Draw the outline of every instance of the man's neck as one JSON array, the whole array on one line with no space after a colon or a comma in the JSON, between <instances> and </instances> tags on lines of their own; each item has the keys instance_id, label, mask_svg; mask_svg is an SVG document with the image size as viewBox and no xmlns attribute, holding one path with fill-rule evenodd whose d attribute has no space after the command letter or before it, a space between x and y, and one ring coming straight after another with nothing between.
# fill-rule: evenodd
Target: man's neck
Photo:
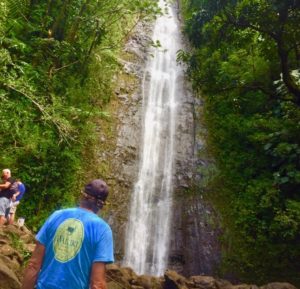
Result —
<instances>
[{"instance_id":1,"label":"man's neck","mask_svg":"<svg viewBox=\"0 0 300 289\"><path fill-rule=\"evenodd\" d=\"M94 213L92 210L85 207L81 205L80 204L79 208L86 210L90 212Z\"/></svg>"}]
</instances>

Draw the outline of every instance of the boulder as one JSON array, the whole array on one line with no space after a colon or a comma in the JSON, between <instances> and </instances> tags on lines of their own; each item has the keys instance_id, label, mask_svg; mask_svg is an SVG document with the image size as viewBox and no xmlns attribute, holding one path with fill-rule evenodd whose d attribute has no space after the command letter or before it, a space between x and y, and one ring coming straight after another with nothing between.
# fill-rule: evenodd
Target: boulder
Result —
<instances>
[{"instance_id":1,"label":"boulder","mask_svg":"<svg viewBox=\"0 0 300 289\"><path fill-rule=\"evenodd\" d=\"M121 284L114 281L108 281L107 284L107 288L110 289L123 289L122 285Z\"/></svg>"},{"instance_id":2,"label":"boulder","mask_svg":"<svg viewBox=\"0 0 300 289\"><path fill-rule=\"evenodd\" d=\"M121 271L124 277L130 284L134 284L135 280L137 280L138 276L133 270L134 269L132 269L128 267L120 267L120 271Z\"/></svg>"},{"instance_id":3,"label":"boulder","mask_svg":"<svg viewBox=\"0 0 300 289\"><path fill-rule=\"evenodd\" d=\"M147 275L142 275L137 278L136 283L139 286L145 289L163 289L163 286L159 279L159 278Z\"/></svg>"},{"instance_id":4,"label":"boulder","mask_svg":"<svg viewBox=\"0 0 300 289\"><path fill-rule=\"evenodd\" d=\"M5 266L6 267L16 274L16 276L20 276L22 273L22 263L15 258L11 258L7 256L0 255L0 264L4 264Z\"/></svg>"},{"instance_id":5,"label":"boulder","mask_svg":"<svg viewBox=\"0 0 300 289\"><path fill-rule=\"evenodd\" d=\"M230 289L232 286L231 282L230 282L226 280L220 279L216 279L216 284L219 289Z\"/></svg>"},{"instance_id":6,"label":"boulder","mask_svg":"<svg viewBox=\"0 0 300 289\"><path fill-rule=\"evenodd\" d=\"M2 262L0 262L0 289L19 289L21 284L17 277L15 273L11 270Z\"/></svg>"},{"instance_id":7,"label":"boulder","mask_svg":"<svg viewBox=\"0 0 300 289\"><path fill-rule=\"evenodd\" d=\"M107 281L110 289L116 289L120 288L125 289L131 289L131 286L128 279L127 279L129 275L124 275L125 272L128 273L128 271L124 270L121 269L120 266L119 266L115 264L109 264L111 265L107 265L106 269L107 275L106 273L107 279Z\"/></svg>"},{"instance_id":8,"label":"boulder","mask_svg":"<svg viewBox=\"0 0 300 289\"><path fill-rule=\"evenodd\" d=\"M270 283L266 285L260 287L260 289L298 289L295 286L289 283L281 282L272 282L274 283Z\"/></svg>"},{"instance_id":9,"label":"boulder","mask_svg":"<svg viewBox=\"0 0 300 289\"><path fill-rule=\"evenodd\" d=\"M164 275L165 280L164 285L164 289L188 289L187 285L187 281L184 277L180 275L176 272L171 270L166 270L165 274Z\"/></svg>"},{"instance_id":10,"label":"boulder","mask_svg":"<svg viewBox=\"0 0 300 289\"><path fill-rule=\"evenodd\" d=\"M23 268L24 258L28 258L34 247L34 235L24 226L19 228L17 225L13 224L14 225L2 226L0 229L0 289L11 289L20 287L20 281L23 275Z\"/></svg>"},{"instance_id":11,"label":"boulder","mask_svg":"<svg viewBox=\"0 0 300 289\"><path fill-rule=\"evenodd\" d=\"M244 284L239 284L237 285L233 285L235 286L230 287L230 289L259 289L258 286L254 285Z\"/></svg>"},{"instance_id":12,"label":"boulder","mask_svg":"<svg viewBox=\"0 0 300 289\"><path fill-rule=\"evenodd\" d=\"M215 279L213 277L209 276L191 276L188 280L189 284L192 285L193 288L208 289L217 289L219 288L217 283Z\"/></svg>"}]
</instances>

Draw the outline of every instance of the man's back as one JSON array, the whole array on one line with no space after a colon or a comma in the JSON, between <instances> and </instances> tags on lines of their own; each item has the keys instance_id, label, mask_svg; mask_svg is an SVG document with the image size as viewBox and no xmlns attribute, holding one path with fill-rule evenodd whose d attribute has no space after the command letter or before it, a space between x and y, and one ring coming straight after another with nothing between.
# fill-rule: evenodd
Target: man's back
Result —
<instances>
[{"instance_id":1,"label":"man's back","mask_svg":"<svg viewBox=\"0 0 300 289\"><path fill-rule=\"evenodd\" d=\"M18 189L19 193L17 197L16 196L16 201L18 201L19 202L23 197L25 193L26 189L24 184L20 181L16 182L18 183Z\"/></svg>"},{"instance_id":2,"label":"man's back","mask_svg":"<svg viewBox=\"0 0 300 289\"><path fill-rule=\"evenodd\" d=\"M10 186L7 188L1 190L1 192L0 197L4 197L8 199L10 199L17 190L17 186L15 187L13 187L13 184L16 184L16 180L14 178L10 177L3 182L8 183L10 183Z\"/></svg>"},{"instance_id":3,"label":"man's back","mask_svg":"<svg viewBox=\"0 0 300 289\"><path fill-rule=\"evenodd\" d=\"M37 282L37 289L59 289L57 288L70 289L79 288L85 289L89 288L89 282L91 266L95 262L110 263L114 261L113 256L112 232L109 226L100 218L95 214L83 208L75 208L57 211L51 215L35 238L45 247L45 254L41 270Z\"/></svg>"}]
</instances>

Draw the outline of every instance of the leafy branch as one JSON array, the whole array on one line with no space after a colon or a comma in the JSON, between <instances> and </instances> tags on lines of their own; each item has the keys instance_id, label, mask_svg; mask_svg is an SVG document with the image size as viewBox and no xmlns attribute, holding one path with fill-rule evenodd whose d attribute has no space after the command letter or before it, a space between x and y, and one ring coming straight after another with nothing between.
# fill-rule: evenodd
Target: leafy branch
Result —
<instances>
[{"instance_id":1,"label":"leafy branch","mask_svg":"<svg viewBox=\"0 0 300 289\"><path fill-rule=\"evenodd\" d=\"M28 100L34 104L34 105L43 116L43 119L53 124L56 128L60 137L61 141L63 141L63 140L67 142L70 140L74 140L74 138L72 135L72 128L68 125L59 119L54 116L54 115L49 113L47 107L43 105L36 100L33 95L31 95L23 90L22 88L18 88L12 84L2 83L3 86L8 88L14 91L28 99Z\"/></svg>"}]
</instances>

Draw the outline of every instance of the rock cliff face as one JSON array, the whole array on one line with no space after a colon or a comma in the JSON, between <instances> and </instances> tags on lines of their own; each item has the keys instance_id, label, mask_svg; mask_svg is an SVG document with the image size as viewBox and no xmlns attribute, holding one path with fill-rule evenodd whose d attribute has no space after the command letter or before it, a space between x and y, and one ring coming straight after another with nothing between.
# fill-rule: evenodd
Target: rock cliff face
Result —
<instances>
[{"instance_id":1,"label":"rock cliff face","mask_svg":"<svg viewBox=\"0 0 300 289\"><path fill-rule=\"evenodd\" d=\"M192 186L195 182L201 182L203 177L198 171L199 167L206 168L210 162L203 153L200 159L199 153L204 147L202 137L205 129L198 124L202 105L200 101L193 97L189 84L183 78L178 80L182 82L184 89L182 105L179 109L178 126L176 132L176 151L174 183L175 188L169 263L169 268L174 269L187 276L193 274L213 274L219 259L220 251L217 239L219 230L215 230L217 218L210 207L198 196L191 194ZM128 41L119 61L123 68L115 79L115 95L111 105L111 113L114 125L111 129L113 136L113 145L99 154L100 162L108 162L111 166L105 177L111 187L110 204L106 216L114 231L116 259L122 261L124 253L124 241L131 196L138 173L139 158L138 160L141 139L143 110L142 105L142 84L147 57L151 57L149 50L151 43L151 24L139 23L134 33ZM105 141L107 137L107 131L100 129L100 138Z\"/></svg>"},{"instance_id":2,"label":"rock cliff face","mask_svg":"<svg viewBox=\"0 0 300 289\"><path fill-rule=\"evenodd\" d=\"M184 98L182 107L179 110L179 115L178 126L176 134L176 143L177 148L176 155L176 164L174 180L174 198L173 215L169 262L169 268L174 269L178 272L187 276L202 274L213 274L216 270L220 260L220 246L218 241L220 232L218 217L209 204L205 201L200 193L205 186L206 177L206 173L212 164L206 152L204 138L206 131L201 122L202 101L193 96L189 84L186 79L182 79L184 90Z\"/></svg>"},{"instance_id":3,"label":"rock cliff face","mask_svg":"<svg viewBox=\"0 0 300 289\"><path fill-rule=\"evenodd\" d=\"M99 154L99 162L107 162L109 165L109 169L103 177L107 180L111 190L109 201L108 209L105 213L108 221L113 229L115 242L115 255L118 260L122 260L124 253L124 242L126 226L129 212L130 201L132 190L138 174L138 158L141 138L142 100L142 96L141 85L146 57L149 47L151 31L151 25L140 23L136 26L136 31L131 37L127 43L119 61L123 68L114 79L115 84L114 95L110 105L110 112L112 120L110 124L110 130L112 135L111 146ZM99 124L100 138L106 141L108 129L101 129L102 123Z\"/></svg>"},{"instance_id":4,"label":"rock cliff face","mask_svg":"<svg viewBox=\"0 0 300 289\"><path fill-rule=\"evenodd\" d=\"M170 265L169 267L186 276L197 275L203 275L214 274L220 261L220 246L218 240L220 230L218 227L218 221L215 214L208 204L206 204L200 196L191 196L175 200L173 224L172 230L170 260Z\"/></svg>"}]
</instances>

